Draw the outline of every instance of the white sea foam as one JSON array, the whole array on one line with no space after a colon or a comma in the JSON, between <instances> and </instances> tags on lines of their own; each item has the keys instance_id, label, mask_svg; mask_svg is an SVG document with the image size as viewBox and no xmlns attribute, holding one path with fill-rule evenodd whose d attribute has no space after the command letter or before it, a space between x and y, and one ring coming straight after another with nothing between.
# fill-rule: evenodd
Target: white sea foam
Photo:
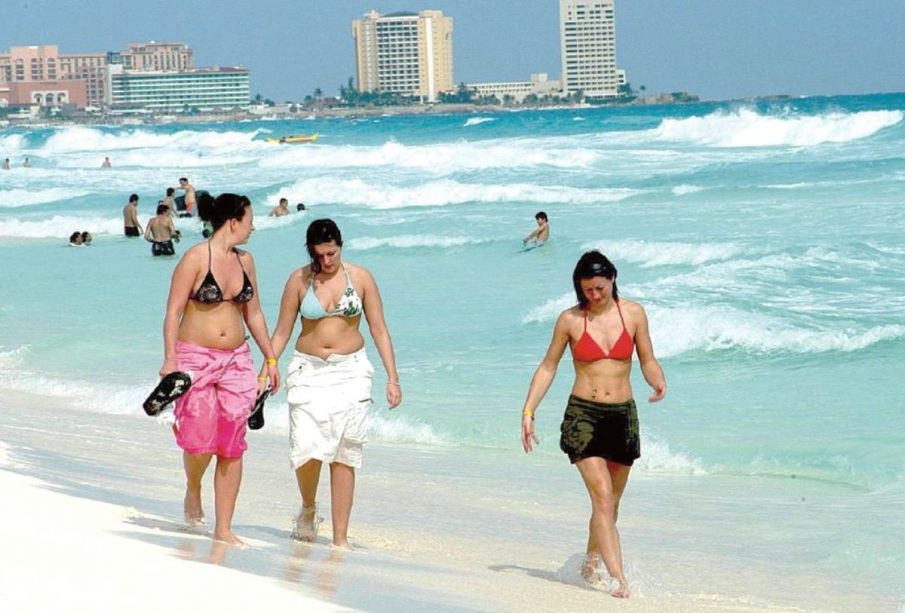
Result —
<instances>
[{"instance_id":1,"label":"white sea foam","mask_svg":"<svg viewBox=\"0 0 905 613\"><path fill-rule=\"evenodd\" d=\"M342 179L323 177L298 181L286 190L291 193L304 193L321 202L368 206L379 209L388 209L412 206L439 206L472 202L508 202L594 204L604 202L616 202L643 193L638 190L624 188L586 189L555 185L539 185L523 183L503 184L474 184L445 179L425 182L414 186L400 186L389 184L368 183L359 179Z\"/></svg>"},{"instance_id":2,"label":"white sea foam","mask_svg":"<svg viewBox=\"0 0 905 613\"><path fill-rule=\"evenodd\" d=\"M884 325L861 329L836 327L821 329L813 329L796 326L768 315L744 311L726 306L670 308L646 305L652 338L656 339L657 355L664 358L696 351L709 352L732 349L761 353L787 352L798 353L852 352L864 349L878 343L905 337L905 325Z\"/></svg>"},{"instance_id":3,"label":"white sea foam","mask_svg":"<svg viewBox=\"0 0 905 613\"><path fill-rule=\"evenodd\" d=\"M106 132L99 129L80 126L61 128L48 138L41 150L42 155L47 155L80 152L96 152L102 156L120 151L137 150L162 150L178 148L200 151L212 150L221 151L229 150L240 151L251 146L267 146L266 142L253 140L260 132L197 130L183 130L172 133L165 133L141 129Z\"/></svg>"},{"instance_id":4,"label":"white sea foam","mask_svg":"<svg viewBox=\"0 0 905 613\"><path fill-rule=\"evenodd\" d=\"M89 194L91 192L69 188L50 188L35 191L31 191L23 189L0 190L0 207L9 208L13 208L66 200L81 197Z\"/></svg>"},{"instance_id":5,"label":"white sea foam","mask_svg":"<svg viewBox=\"0 0 905 613\"><path fill-rule=\"evenodd\" d=\"M11 237L36 238L67 238L75 230L88 230L95 236L104 235L118 235L123 233L123 224L121 216L117 218L90 216L56 215L48 219L44 219L37 221L14 219L0 220L0 236Z\"/></svg>"},{"instance_id":6,"label":"white sea foam","mask_svg":"<svg viewBox=\"0 0 905 613\"><path fill-rule=\"evenodd\" d=\"M703 475L708 473L700 461L683 453L671 451L668 443L653 435L645 434L642 438L643 455L633 465L645 473L666 474Z\"/></svg>"},{"instance_id":7,"label":"white sea foam","mask_svg":"<svg viewBox=\"0 0 905 613\"><path fill-rule=\"evenodd\" d=\"M395 248L409 248L426 247L447 248L491 242L470 237L460 236L411 235L402 235L383 238L369 237L363 237L347 241L345 247L350 250L357 250L361 251L386 247Z\"/></svg>"},{"instance_id":8,"label":"white sea foam","mask_svg":"<svg viewBox=\"0 0 905 613\"><path fill-rule=\"evenodd\" d=\"M905 115L902 111L864 111L852 113L830 113L808 116L782 115L763 115L749 109L743 109L731 112L718 111L702 117L691 117L680 119L664 119L653 132L655 138L665 141L684 142L707 146L730 147L797 146L810 146L828 142L846 142L867 137L887 127L900 123Z\"/></svg>"},{"instance_id":9,"label":"white sea foam","mask_svg":"<svg viewBox=\"0 0 905 613\"><path fill-rule=\"evenodd\" d=\"M28 350L27 345L10 350L0 351L0 368L11 368L20 364L24 355L25 355Z\"/></svg>"},{"instance_id":10,"label":"white sea foam","mask_svg":"<svg viewBox=\"0 0 905 613\"><path fill-rule=\"evenodd\" d=\"M270 152L259 163L264 168L375 168L412 169L443 175L466 170L479 170L497 168L521 168L541 166L569 169L589 168L600 160L600 152L576 146L574 142L562 142L559 147L551 143L543 147L528 139L509 139L475 143L462 142L425 145L406 145L393 141L377 146L327 146L282 148Z\"/></svg>"},{"instance_id":11,"label":"white sea foam","mask_svg":"<svg viewBox=\"0 0 905 613\"><path fill-rule=\"evenodd\" d=\"M463 126L464 127L469 127L485 123L492 122L496 121L496 118L488 117L475 117L467 119Z\"/></svg>"},{"instance_id":12,"label":"white sea foam","mask_svg":"<svg viewBox=\"0 0 905 613\"><path fill-rule=\"evenodd\" d=\"M681 196L698 192L704 190L705 188L700 186L687 184L680 184L672 188L672 193L677 196Z\"/></svg>"},{"instance_id":13,"label":"white sea foam","mask_svg":"<svg viewBox=\"0 0 905 613\"><path fill-rule=\"evenodd\" d=\"M407 415L396 415L392 418L385 418L375 412L369 418L369 439L375 442L398 444L443 445L450 445L445 439L434 432L431 426Z\"/></svg>"},{"instance_id":14,"label":"white sea foam","mask_svg":"<svg viewBox=\"0 0 905 613\"><path fill-rule=\"evenodd\" d=\"M678 265L698 265L710 262L729 260L739 256L753 253L752 249L733 243L703 243L653 242L638 240L618 240L616 241L600 241L582 245L582 250L596 249L605 254L616 263L623 261L638 263L643 267Z\"/></svg>"}]
</instances>

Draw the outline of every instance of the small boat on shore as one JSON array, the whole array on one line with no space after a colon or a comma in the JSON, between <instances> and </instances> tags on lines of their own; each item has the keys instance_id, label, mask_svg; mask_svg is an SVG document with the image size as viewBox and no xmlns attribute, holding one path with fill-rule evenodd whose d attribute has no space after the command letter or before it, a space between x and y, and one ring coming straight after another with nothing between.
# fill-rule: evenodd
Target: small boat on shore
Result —
<instances>
[{"instance_id":1,"label":"small boat on shore","mask_svg":"<svg viewBox=\"0 0 905 613\"><path fill-rule=\"evenodd\" d=\"M310 143L316 142L320 134L316 132L315 133L304 135L288 135L277 138L268 137L266 141L270 143L285 144Z\"/></svg>"}]
</instances>

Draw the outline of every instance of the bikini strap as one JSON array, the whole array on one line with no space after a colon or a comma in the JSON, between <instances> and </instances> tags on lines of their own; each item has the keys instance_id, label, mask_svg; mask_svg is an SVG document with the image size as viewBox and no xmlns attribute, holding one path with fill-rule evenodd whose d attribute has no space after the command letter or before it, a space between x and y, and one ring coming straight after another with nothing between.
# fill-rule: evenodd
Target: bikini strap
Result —
<instances>
[{"instance_id":1,"label":"bikini strap","mask_svg":"<svg viewBox=\"0 0 905 613\"><path fill-rule=\"evenodd\" d=\"M237 257L237 259L240 265L240 267L243 271L245 274L245 270L240 258L238 250L234 247L233 250Z\"/></svg>"},{"instance_id":2,"label":"bikini strap","mask_svg":"<svg viewBox=\"0 0 905 613\"><path fill-rule=\"evenodd\" d=\"M619 305L619 301L617 298L616 302L617 308L623 327L624 330L628 330L627 329L621 310L621 308Z\"/></svg>"},{"instance_id":3,"label":"bikini strap","mask_svg":"<svg viewBox=\"0 0 905 613\"><path fill-rule=\"evenodd\" d=\"M587 330L588 316L588 311L584 309L582 309L584 317L584 332L588 331Z\"/></svg>"},{"instance_id":4,"label":"bikini strap","mask_svg":"<svg viewBox=\"0 0 905 613\"><path fill-rule=\"evenodd\" d=\"M212 264L212 255L210 239L208 239L208 243L209 259L209 272L211 272Z\"/></svg>"}]
</instances>

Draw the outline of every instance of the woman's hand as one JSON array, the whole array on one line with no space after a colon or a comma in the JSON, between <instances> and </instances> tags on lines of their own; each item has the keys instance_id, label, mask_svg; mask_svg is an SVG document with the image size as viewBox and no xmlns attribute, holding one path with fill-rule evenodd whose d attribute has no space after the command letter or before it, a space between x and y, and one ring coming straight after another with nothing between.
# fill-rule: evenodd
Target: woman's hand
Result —
<instances>
[{"instance_id":1,"label":"woman's hand","mask_svg":"<svg viewBox=\"0 0 905 613\"><path fill-rule=\"evenodd\" d=\"M172 372L178 370L177 364L175 358L171 358L169 359L165 359L159 371L159 376L163 377Z\"/></svg>"},{"instance_id":2,"label":"woman's hand","mask_svg":"<svg viewBox=\"0 0 905 613\"><path fill-rule=\"evenodd\" d=\"M661 381L656 384L651 386L654 392L648 399L651 403L660 401L665 397L666 393L666 381Z\"/></svg>"},{"instance_id":3,"label":"woman's hand","mask_svg":"<svg viewBox=\"0 0 905 613\"><path fill-rule=\"evenodd\" d=\"M539 444L540 441L535 432L535 421L533 416L523 412L523 414L521 433L522 442L525 453L533 452L533 444Z\"/></svg>"},{"instance_id":4,"label":"woman's hand","mask_svg":"<svg viewBox=\"0 0 905 613\"><path fill-rule=\"evenodd\" d=\"M280 385L280 372L277 364L271 365L266 365L267 373L269 377L271 385L270 386L271 393L275 393L279 389Z\"/></svg>"},{"instance_id":5,"label":"woman's hand","mask_svg":"<svg viewBox=\"0 0 905 613\"><path fill-rule=\"evenodd\" d=\"M388 381L386 385L386 398L390 409L394 409L401 403L402 397L401 387L399 383Z\"/></svg>"}]
</instances>

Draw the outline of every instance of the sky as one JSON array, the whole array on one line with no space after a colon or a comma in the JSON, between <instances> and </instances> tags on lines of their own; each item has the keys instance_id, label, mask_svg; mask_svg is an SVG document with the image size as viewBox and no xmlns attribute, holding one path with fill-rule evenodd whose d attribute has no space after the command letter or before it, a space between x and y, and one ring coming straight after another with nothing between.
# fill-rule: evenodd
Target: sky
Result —
<instances>
[{"instance_id":1,"label":"sky","mask_svg":"<svg viewBox=\"0 0 905 613\"><path fill-rule=\"evenodd\" d=\"M251 91L277 101L300 100L318 87L330 96L356 72L350 21L373 9L382 13L438 9L453 18L454 77L456 82L510 81L527 80L531 73L546 72L552 80L561 76L557 0L283 0L0 0L0 50L22 45L57 44L61 53L120 51L130 42L158 41L185 42L195 50L196 66L243 66L251 70ZM616 0L617 62L635 88L644 85L647 93L686 91L706 99L738 98L769 94L826 95L905 91L905 46L900 31L905 25L905 0Z\"/></svg>"}]
</instances>

